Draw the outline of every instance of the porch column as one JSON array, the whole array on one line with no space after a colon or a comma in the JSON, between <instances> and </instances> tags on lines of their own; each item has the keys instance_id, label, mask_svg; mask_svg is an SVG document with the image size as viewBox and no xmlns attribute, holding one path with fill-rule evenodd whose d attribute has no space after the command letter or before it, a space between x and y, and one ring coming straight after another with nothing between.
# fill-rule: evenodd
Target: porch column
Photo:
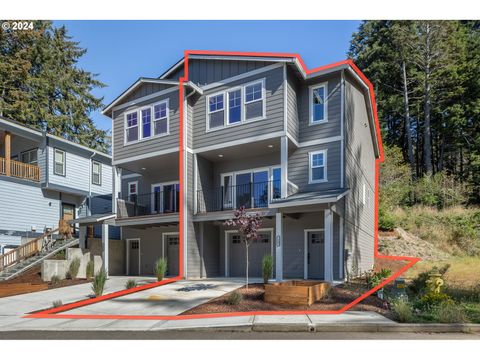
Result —
<instances>
[{"instance_id":1,"label":"porch column","mask_svg":"<svg viewBox=\"0 0 480 360\"><path fill-rule=\"evenodd\" d=\"M85 249L86 245L87 227L87 225L79 225L79 245L81 249Z\"/></svg>"},{"instance_id":2,"label":"porch column","mask_svg":"<svg viewBox=\"0 0 480 360\"><path fill-rule=\"evenodd\" d=\"M283 136L281 139L281 174L281 198L285 198L287 197L288 189L288 183L287 185L288 179L288 140L287 136Z\"/></svg>"},{"instance_id":3,"label":"porch column","mask_svg":"<svg viewBox=\"0 0 480 360\"><path fill-rule=\"evenodd\" d=\"M324 262L324 275L325 281L329 282L333 282L333 215L332 211L329 207L328 209L324 210L324 257L325 255Z\"/></svg>"},{"instance_id":4,"label":"porch column","mask_svg":"<svg viewBox=\"0 0 480 360\"><path fill-rule=\"evenodd\" d=\"M102 226L102 255L104 270L107 277L108 277L109 253L109 226L107 223L103 223Z\"/></svg>"},{"instance_id":5,"label":"porch column","mask_svg":"<svg viewBox=\"0 0 480 360\"><path fill-rule=\"evenodd\" d=\"M117 213L117 202L119 193L121 190L121 169L117 168L117 166L113 166L112 169L112 213L115 214Z\"/></svg>"},{"instance_id":6,"label":"porch column","mask_svg":"<svg viewBox=\"0 0 480 360\"><path fill-rule=\"evenodd\" d=\"M6 130L4 134L5 158L5 175L10 177L11 173L11 133L7 131Z\"/></svg>"},{"instance_id":7,"label":"porch column","mask_svg":"<svg viewBox=\"0 0 480 360\"><path fill-rule=\"evenodd\" d=\"M283 222L282 213L278 210L276 214L276 218L275 247L275 267L276 281L282 281L283 279Z\"/></svg>"}]
</instances>

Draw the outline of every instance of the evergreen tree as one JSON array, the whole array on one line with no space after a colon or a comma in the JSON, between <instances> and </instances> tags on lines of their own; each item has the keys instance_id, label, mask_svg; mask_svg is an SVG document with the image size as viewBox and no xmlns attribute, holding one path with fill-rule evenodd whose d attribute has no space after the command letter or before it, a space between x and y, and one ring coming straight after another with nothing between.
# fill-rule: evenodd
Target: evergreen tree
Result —
<instances>
[{"instance_id":1,"label":"evergreen tree","mask_svg":"<svg viewBox=\"0 0 480 360\"><path fill-rule=\"evenodd\" d=\"M105 131L97 129L90 117L90 113L102 107L102 99L93 96L92 89L106 86L96 79L96 75L83 70L77 66L78 60L86 53L86 49L81 48L78 42L72 41L65 27L55 28L50 21L34 21L34 30L17 31L0 29L0 115L7 117L36 128L43 129L52 134L57 135L77 143L105 151L109 150Z\"/></svg>"}]
</instances>

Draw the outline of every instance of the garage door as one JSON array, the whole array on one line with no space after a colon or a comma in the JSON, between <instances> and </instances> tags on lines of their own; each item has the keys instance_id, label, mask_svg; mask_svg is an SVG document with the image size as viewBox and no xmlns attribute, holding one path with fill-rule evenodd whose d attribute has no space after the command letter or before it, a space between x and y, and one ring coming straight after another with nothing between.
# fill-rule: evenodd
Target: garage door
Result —
<instances>
[{"instance_id":1,"label":"garage door","mask_svg":"<svg viewBox=\"0 0 480 360\"><path fill-rule=\"evenodd\" d=\"M249 277L262 277L262 260L264 255L268 254L272 254L272 240L270 231L263 231L259 233L259 239L251 243L249 247ZM245 275L246 260L245 255L245 245L239 233L228 233L228 241L230 253L229 259L230 263L230 277L244 277Z\"/></svg>"}]
</instances>

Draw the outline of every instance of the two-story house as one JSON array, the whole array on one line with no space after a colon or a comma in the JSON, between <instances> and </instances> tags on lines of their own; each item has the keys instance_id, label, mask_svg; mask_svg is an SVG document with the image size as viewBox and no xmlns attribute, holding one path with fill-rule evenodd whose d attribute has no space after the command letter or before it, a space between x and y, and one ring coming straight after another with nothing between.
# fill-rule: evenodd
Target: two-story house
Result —
<instances>
[{"instance_id":1,"label":"two-story house","mask_svg":"<svg viewBox=\"0 0 480 360\"><path fill-rule=\"evenodd\" d=\"M238 231L224 225L225 220L232 218L235 210L242 206L261 215L263 222L260 238L250 246L250 277L260 277L262 256L270 253L274 259L274 276L277 280L292 278L343 280L347 271L356 273L371 269L374 261L375 185L376 160L380 157L381 147L373 112L373 95L353 64L347 61L307 71L298 56L286 54L262 54L190 52L158 78L141 78L103 110L113 121L113 153L116 224L122 228L122 237L126 242L126 267L128 275L152 274L156 258L168 257L168 275L182 275L188 278L209 277L237 277L245 275L245 247Z\"/></svg>"},{"instance_id":2,"label":"two-story house","mask_svg":"<svg viewBox=\"0 0 480 360\"><path fill-rule=\"evenodd\" d=\"M15 121L0 117L0 246L5 247L15 247L42 234L48 229L57 229L60 219L71 220L97 213L111 213L112 173L111 156L53 135L27 127Z\"/></svg>"}]
</instances>

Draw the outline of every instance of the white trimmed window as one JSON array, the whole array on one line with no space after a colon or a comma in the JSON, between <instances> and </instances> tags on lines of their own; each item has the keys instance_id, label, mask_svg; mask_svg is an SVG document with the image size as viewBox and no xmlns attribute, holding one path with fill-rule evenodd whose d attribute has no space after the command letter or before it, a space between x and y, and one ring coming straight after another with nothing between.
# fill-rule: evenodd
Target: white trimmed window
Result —
<instances>
[{"instance_id":1,"label":"white trimmed window","mask_svg":"<svg viewBox=\"0 0 480 360\"><path fill-rule=\"evenodd\" d=\"M224 93L219 94L215 94L208 97L208 128L211 129L221 127L223 127L225 123L224 99Z\"/></svg>"},{"instance_id":2,"label":"white trimmed window","mask_svg":"<svg viewBox=\"0 0 480 360\"><path fill-rule=\"evenodd\" d=\"M62 176L66 176L66 156L65 151L58 149L54 149L54 174Z\"/></svg>"},{"instance_id":3,"label":"white trimmed window","mask_svg":"<svg viewBox=\"0 0 480 360\"><path fill-rule=\"evenodd\" d=\"M168 117L168 100L154 105L153 108L154 119L153 124L153 132L154 136L168 134L169 130Z\"/></svg>"},{"instance_id":4,"label":"white trimmed window","mask_svg":"<svg viewBox=\"0 0 480 360\"><path fill-rule=\"evenodd\" d=\"M138 113L136 110L135 112L131 112L126 114L126 120L125 129L126 133L125 136L125 140L127 143L136 141L139 139L138 122Z\"/></svg>"},{"instance_id":5,"label":"white trimmed window","mask_svg":"<svg viewBox=\"0 0 480 360\"><path fill-rule=\"evenodd\" d=\"M131 202L135 202L138 194L138 181L133 181L135 182L128 182L128 200Z\"/></svg>"},{"instance_id":6,"label":"white trimmed window","mask_svg":"<svg viewBox=\"0 0 480 360\"><path fill-rule=\"evenodd\" d=\"M142 138L147 138L151 136L152 129L151 112L151 108L145 108L140 110L141 115L142 127Z\"/></svg>"},{"instance_id":7,"label":"white trimmed window","mask_svg":"<svg viewBox=\"0 0 480 360\"><path fill-rule=\"evenodd\" d=\"M101 163L100 163L96 161L92 161L92 184L101 186L101 180L102 176L101 175L102 167Z\"/></svg>"},{"instance_id":8,"label":"white trimmed window","mask_svg":"<svg viewBox=\"0 0 480 360\"><path fill-rule=\"evenodd\" d=\"M318 151L309 153L309 184L323 182L327 181L327 154L326 150L321 150L323 151Z\"/></svg>"},{"instance_id":9,"label":"white trimmed window","mask_svg":"<svg viewBox=\"0 0 480 360\"><path fill-rule=\"evenodd\" d=\"M323 123L328 121L328 117L327 100L327 82L319 85L314 85L309 88L309 93L310 115L310 125L315 124Z\"/></svg>"},{"instance_id":10,"label":"white trimmed window","mask_svg":"<svg viewBox=\"0 0 480 360\"><path fill-rule=\"evenodd\" d=\"M20 156L21 162L28 164L37 165L38 163L38 150L37 148L22 152Z\"/></svg>"},{"instance_id":11,"label":"white trimmed window","mask_svg":"<svg viewBox=\"0 0 480 360\"><path fill-rule=\"evenodd\" d=\"M245 120L251 120L265 117L265 95L264 97L265 82L263 78L262 80L251 83L244 86L244 91L245 97L244 101L245 111Z\"/></svg>"},{"instance_id":12,"label":"white trimmed window","mask_svg":"<svg viewBox=\"0 0 480 360\"><path fill-rule=\"evenodd\" d=\"M240 123L242 120L242 102L241 89L238 89L227 92L228 100L228 119L227 124L233 124Z\"/></svg>"}]
</instances>

